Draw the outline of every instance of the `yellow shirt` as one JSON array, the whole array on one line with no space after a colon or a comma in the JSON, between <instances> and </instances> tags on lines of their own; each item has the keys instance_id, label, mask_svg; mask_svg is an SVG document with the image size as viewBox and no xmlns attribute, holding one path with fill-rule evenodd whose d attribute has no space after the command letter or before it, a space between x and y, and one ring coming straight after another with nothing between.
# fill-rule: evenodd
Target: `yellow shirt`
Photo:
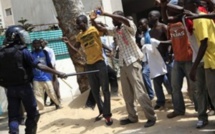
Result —
<instances>
[{"instance_id":1,"label":"yellow shirt","mask_svg":"<svg viewBox=\"0 0 215 134\"><path fill-rule=\"evenodd\" d=\"M194 34L196 37L199 44L200 46L200 41L205 39L206 37L208 40L208 46L204 56L204 67L205 69L212 68L210 69L215 69L215 27L214 23L212 19L196 19L192 22L194 22L194 27L193 25L194 30Z\"/></svg>"},{"instance_id":2,"label":"yellow shirt","mask_svg":"<svg viewBox=\"0 0 215 134\"><path fill-rule=\"evenodd\" d=\"M76 39L77 39L77 42L80 42L83 49L86 55L87 63L88 64L93 64L98 61L101 60L103 60L102 51L102 44L100 38L100 34L96 28L92 26L90 27L89 27L87 31L79 33Z\"/></svg>"}]
</instances>

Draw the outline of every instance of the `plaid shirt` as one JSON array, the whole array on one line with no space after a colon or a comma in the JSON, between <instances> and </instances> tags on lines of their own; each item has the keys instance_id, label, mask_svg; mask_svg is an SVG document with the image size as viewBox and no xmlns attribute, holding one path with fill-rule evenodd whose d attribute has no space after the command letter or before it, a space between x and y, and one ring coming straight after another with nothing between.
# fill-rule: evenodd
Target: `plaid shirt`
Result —
<instances>
[{"instance_id":1,"label":"plaid shirt","mask_svg":"<svg viewBox=\"0 0 215 134\"><path fill-rule=\"evenodd\" d=\"M130 27L125 25L122 25L120 29L115 28L107 28L108 34L113 36L116 37L117 44L119 45L119 64L120 66L124 66L124 62L126 66L128 66L138 60L142 60L143 58L143 54L139 48L138 47L135 41L136 26L135 26L134 22L129 20Z\"/></svg>"}]
</instances>

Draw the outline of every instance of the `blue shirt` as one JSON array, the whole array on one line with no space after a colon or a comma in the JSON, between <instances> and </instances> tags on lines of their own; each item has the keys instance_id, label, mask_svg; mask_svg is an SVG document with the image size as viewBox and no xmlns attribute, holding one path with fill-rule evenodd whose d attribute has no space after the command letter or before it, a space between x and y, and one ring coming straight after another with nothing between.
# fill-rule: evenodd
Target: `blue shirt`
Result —
<instances>
[{"instance_id":1,"label":"blue shirt","mask_svg":"<svg viewBox=\"0 0 215 134\"><path fill-rule=\"evenodd\" d=\"M34 68L33 71L34 79L32 80L39 81L51 81L52 79L51 74L47 73L36 68ZM49 56L46 56L43 50L42 50L38 52L34 51L32 51L32 54L33 58L34 58L40 62L41 64L46 65L51 64L51 62Z\"/></svg>"}]
</instances>

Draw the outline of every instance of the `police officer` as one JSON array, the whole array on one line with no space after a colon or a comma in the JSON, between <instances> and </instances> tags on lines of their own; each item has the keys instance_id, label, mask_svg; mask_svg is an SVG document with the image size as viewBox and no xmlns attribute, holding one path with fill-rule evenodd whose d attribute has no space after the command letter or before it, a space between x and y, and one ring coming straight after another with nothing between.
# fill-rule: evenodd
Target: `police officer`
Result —
<instances>
[{"instance_id":1,"label":"police officer","mask_svg":"<svg viewBox=\"0 0 215 134\"><path fill-rule=\"evenodd\" d=\"M15 25L9 27L6 31L5 35L7 44L0 48L0 85L7 89L8 108L9 124L9 134L19 134L19 123L18 121L20 116L19 111L21 103L22 102L27 113L27 118L25 124L26 125L25 134L36 134L37 127L37 123L39 119L39 114L37 110L37 106L34 94L31 83L32 79L32 69L37 68L44 71L55 74L64 79L66 76L65 74L52 69L40 63L33 58L30 53L26 47L26 43L30 43L30 39L29 35L22 26Z\"/></svg>"}]
</instances>

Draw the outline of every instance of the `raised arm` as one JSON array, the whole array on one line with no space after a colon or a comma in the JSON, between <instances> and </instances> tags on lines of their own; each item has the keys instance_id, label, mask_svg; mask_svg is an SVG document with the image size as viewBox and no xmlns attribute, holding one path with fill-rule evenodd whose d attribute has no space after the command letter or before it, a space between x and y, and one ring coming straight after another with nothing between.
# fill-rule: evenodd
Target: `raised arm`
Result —
<instances>
[{"instance_id":1,"label":"raised arm","mask_svg":"<svg viewBox=\"0 0 215 134\"><path fill-rule=\"evenodd\" d=\"M205 14L199 15L197 14L192 16L188 16L185 18L192 19L197 19L202 18L211 19L215 19L215 13L211 13L213 14Z\"/></svg>"},{"instance_id":2,"label":"raised arm","mask_svg":"<svg viewBox=\"0 0 215 134\"><path fill-rule=\"evenodd\" d=\"M92 25L95 26L98 31L105 33L107 32L107 28L104 26L100 25L96 22L95 21L95 20L97 17L96 13L93 11L93 13L92 11L90 15L89 15Z\"/></svg>"}]
</instances>

